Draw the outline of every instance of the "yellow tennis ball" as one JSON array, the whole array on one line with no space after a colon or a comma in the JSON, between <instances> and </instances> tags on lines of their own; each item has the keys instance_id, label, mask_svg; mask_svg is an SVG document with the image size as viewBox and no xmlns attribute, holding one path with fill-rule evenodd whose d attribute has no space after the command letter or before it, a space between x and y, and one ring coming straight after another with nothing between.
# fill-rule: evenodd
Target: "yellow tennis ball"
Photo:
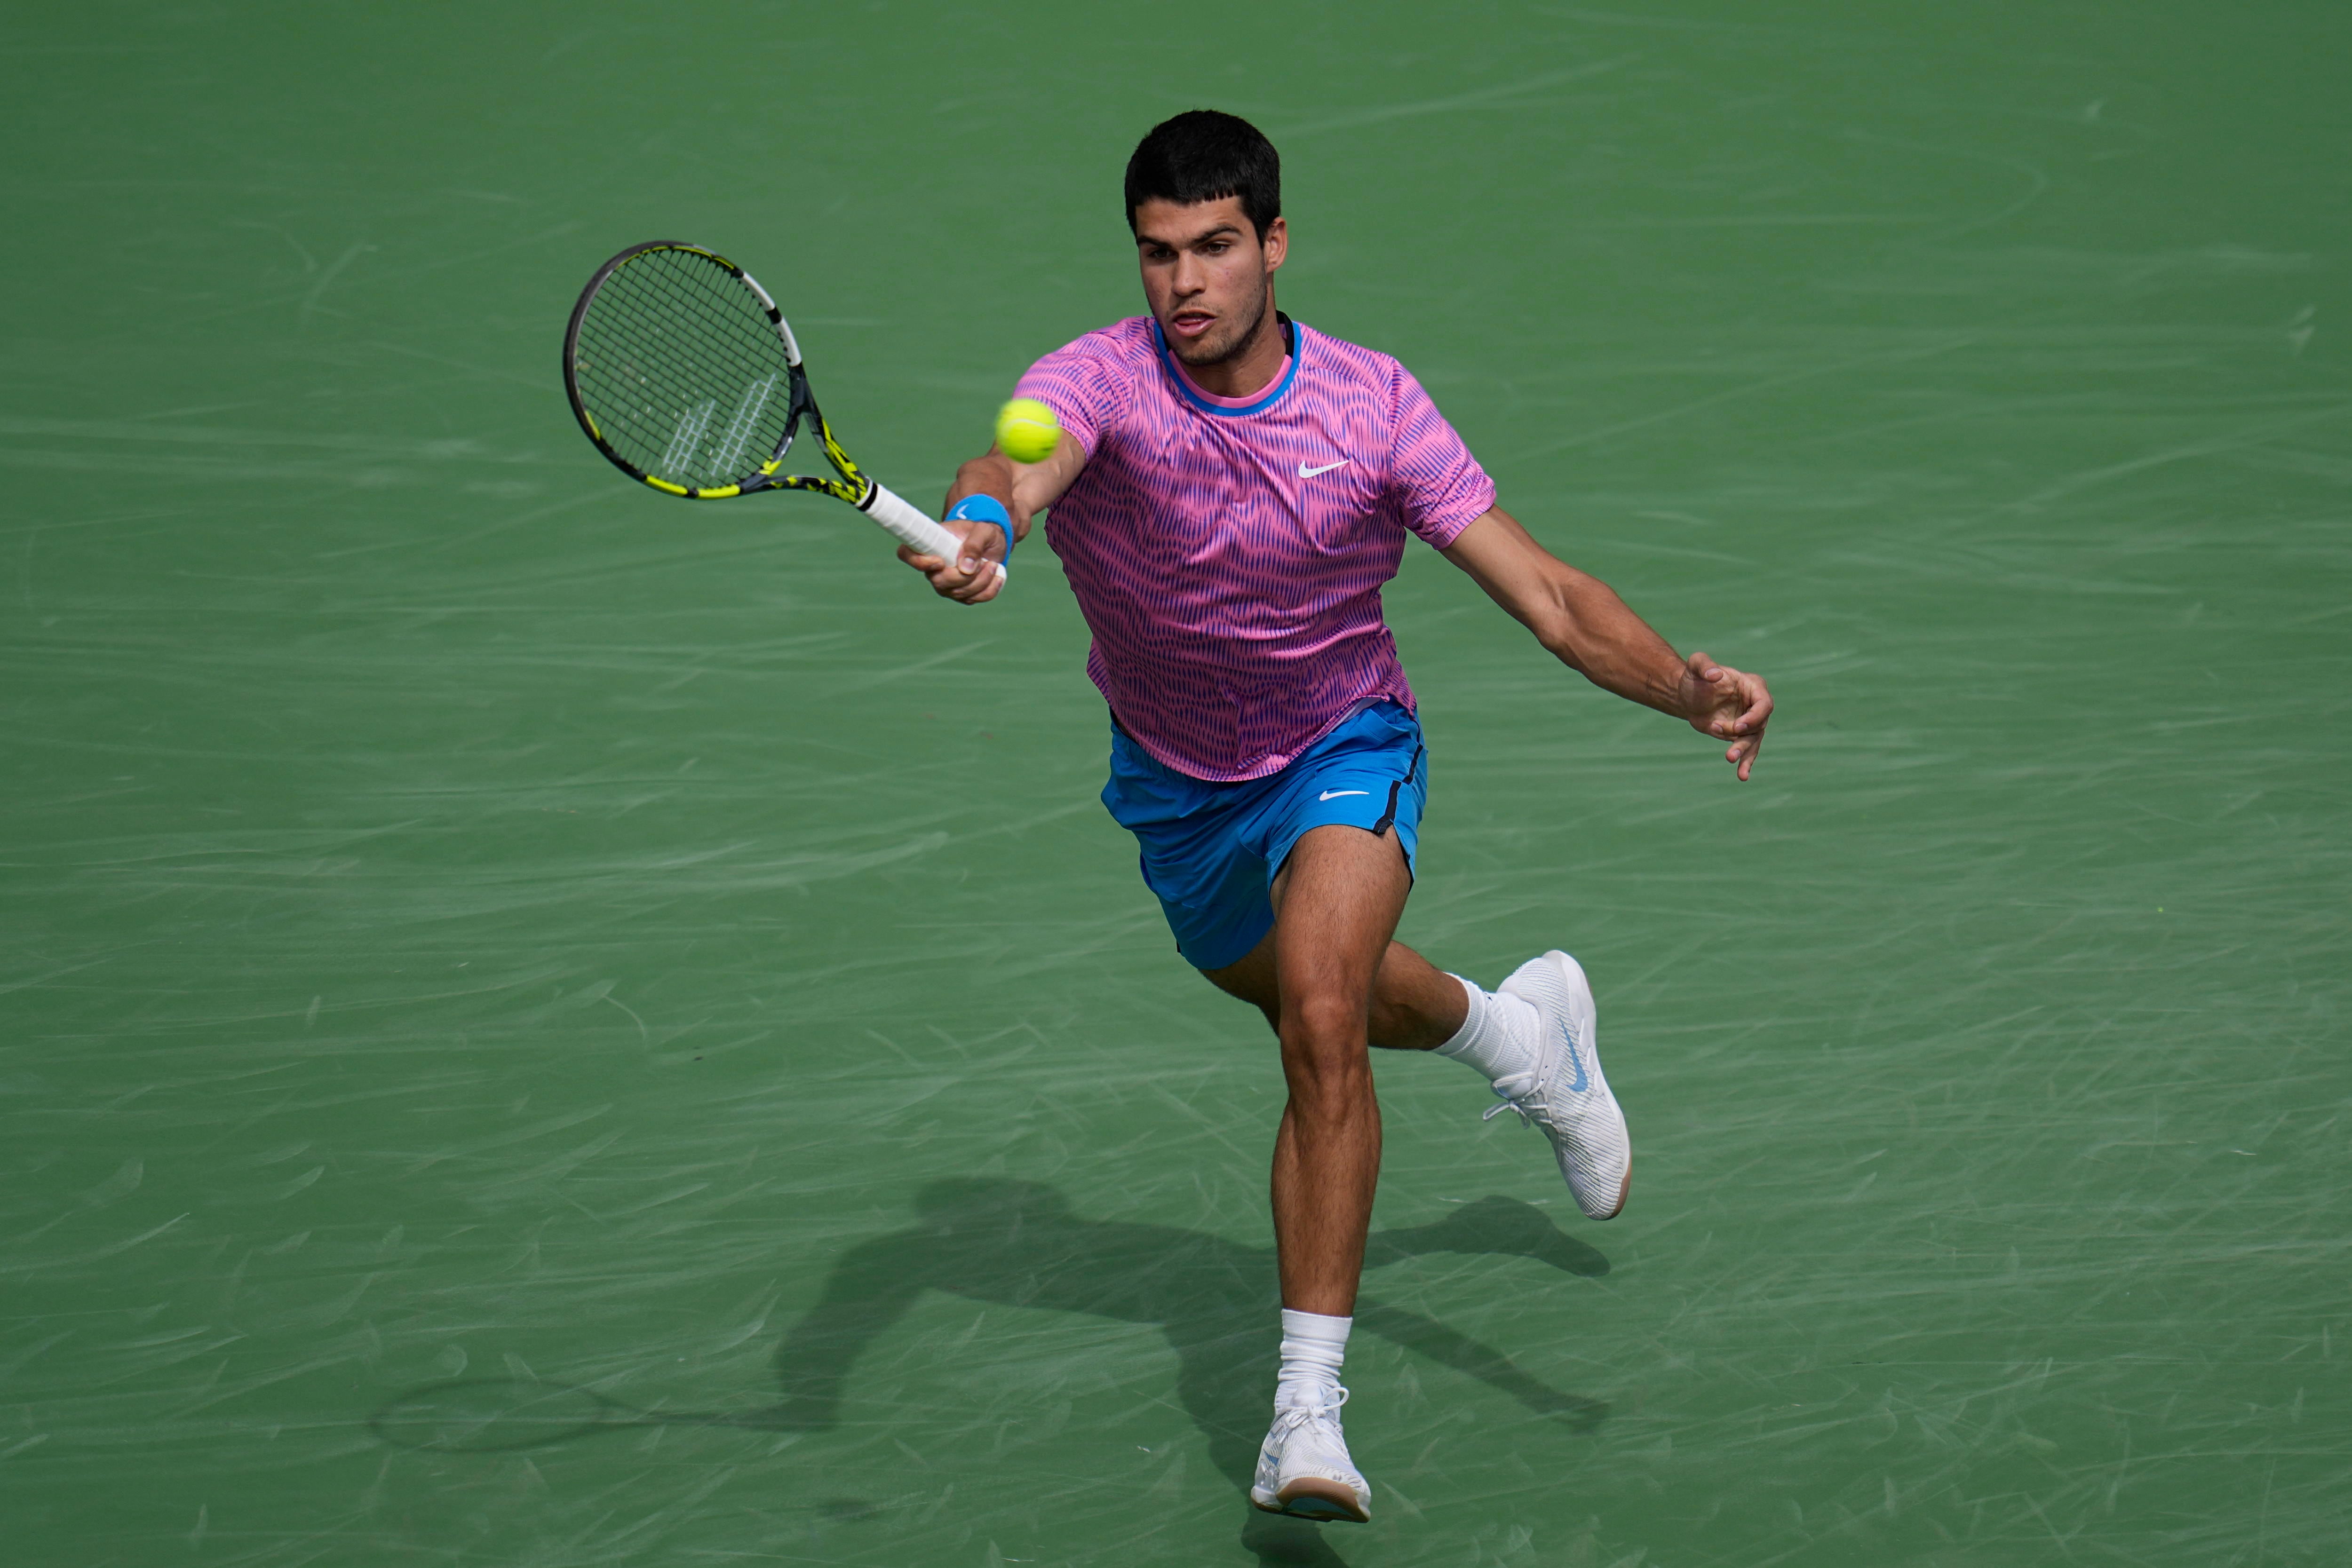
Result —
<instances>
[{"instance_id":1,"label":"yellow tennis ball","mask_svg":"<svg viewBox=\"0 0 2352 1568\"><path fill-rule=\"evenodd\" d=\"M1041 463L1054 453L1061 434L1057 418L1048 406L1036 399L1016 398L1005 403L998 414L995 428L995 444L1005 455L1023 464Z\"/></svg>"}]
</instances>

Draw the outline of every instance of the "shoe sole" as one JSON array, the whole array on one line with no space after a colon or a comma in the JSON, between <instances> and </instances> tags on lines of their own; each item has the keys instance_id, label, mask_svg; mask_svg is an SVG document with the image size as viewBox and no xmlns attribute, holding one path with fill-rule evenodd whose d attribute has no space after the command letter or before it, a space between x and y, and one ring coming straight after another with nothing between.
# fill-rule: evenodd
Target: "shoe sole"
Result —
<instances>
[{"instance_id":1,"label":"shoe sole","mask_svg":"<svg viewBox=\"0 0 2352 1568\"><path fill-rule=\"evenodd\" d=\"M1276 1501L1271 1504L1260 1500L1254 1488L1251 1496L1252 1506L1263 1511L1306 1519L1317 1522L1369 1522L1369 1512L1357 1500L1352 1489L1340 1482L1312 1477L1297 1478L1276 1494Z\"/></svg>"},{"instance_id":2,"label":"shoe sole","mask_svg":"<svg viewBox=\"0 0 2352 1568\"><path fill-rule=\"evenodd\" d=\"M1624 1177L1614 1207L1606 1214L1588 1217L1599 1221L1612 1219L1623 1211L1630 1193L1631 1169L1631 1160L1629 1155Z\"/></svg>"}]
</instances>

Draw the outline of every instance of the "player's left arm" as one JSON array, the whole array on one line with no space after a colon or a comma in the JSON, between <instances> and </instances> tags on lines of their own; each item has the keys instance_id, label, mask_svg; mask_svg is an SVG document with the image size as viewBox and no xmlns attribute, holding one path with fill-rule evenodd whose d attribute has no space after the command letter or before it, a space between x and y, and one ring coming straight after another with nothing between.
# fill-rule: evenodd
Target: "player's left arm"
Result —
<instances>
[{"instance_id":1,"label":"player's left arm","mask_svg":"<svg viewBox=\"0 0 2352 1568\"><path fill-rule=\"evenodd\" d=\"M1548 651L1601 687L1685 720L1702 733L1729 743L1725 758L1748 779L1774 704L1764 680L1695 652L1685 659L1627 606L1608 585L1552 556L1500 507L1481 515L1442 550L1446 557L1470 575L1498 605L1528 627Z\"/></svg>"}]
</instances>

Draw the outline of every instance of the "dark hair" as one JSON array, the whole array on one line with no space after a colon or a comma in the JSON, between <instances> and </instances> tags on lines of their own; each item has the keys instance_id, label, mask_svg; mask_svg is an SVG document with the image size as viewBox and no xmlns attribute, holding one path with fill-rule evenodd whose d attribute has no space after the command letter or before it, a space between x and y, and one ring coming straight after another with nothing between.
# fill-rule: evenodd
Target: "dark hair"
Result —
<instances>
[{"instance_id":1,"label":"dark hair","mask_svg":"<svg viewBox=\"0 0 2352 1568\"><path fill-rule=\"evenodd\" d=\"M1131 232L1137 208L1153 198L1185 205L1236 196L1260 238L1280 213L1280 156L1256 127L1235 116L1207 109L1182 112L1155 126L1138 145L1127 166L1123 191Z\"/></svg>"}]
</instances>

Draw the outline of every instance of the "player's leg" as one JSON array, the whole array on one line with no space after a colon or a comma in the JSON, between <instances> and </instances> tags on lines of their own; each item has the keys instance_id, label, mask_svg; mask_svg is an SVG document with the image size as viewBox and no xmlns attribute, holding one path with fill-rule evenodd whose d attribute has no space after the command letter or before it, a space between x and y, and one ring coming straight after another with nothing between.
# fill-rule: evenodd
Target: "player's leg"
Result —
<instances>
[{"instance_id":1,"label":"player's leg","mask_svg":"<svg viewBox=\"0 0 2352 1568\"><path fill-rule=\"evenodd\" d=\"M1376 972L1366 1019L1370 1044L1392 1050L1433 1050L1476 1070L1504 1103L1490 1110L1489 1116L1509 1109L1545 1134L1572 1195L1587 1217L1604 1220L1621 1212L1630 1189L1630 1144L1622 1111L1602 1073L1597 1051L1596 1009L1582 969L1570 955L1555 950L1528 960L1494 993L1433 967L1412 948L1391 940ZM1204 974L1221 988L1258 1007L1278 1032L1284 1006L1276 932L1270 931L1244 958Z\"/></svg>"},{"instance_id":2,"label":"player's leg","mask_svg":"<svg viewBox=\"0 0 2352 1568\"><path fill-rule=\"evenodd\" d=\"M1283 1306L1282 1364L1272 1422L1250 1494L1257 1507L1316 1519L1365 1521L1370 1490L1348 1454L1339 1412L1348 1395L1337 1381L1352 1314L1380 1164L1381 1124L1369 1061L1368 1027L1375 985L1412 881L1395 832L1335 825L1310 829L1293 843L1271 890L1276 918L1271 938L1278 1006L1273 1010L1288 1096L1277 1135L1272 1175L1272 1196Z\"/></svg>"},{"instance_id":3,"label":"player's leg","mask_svg":"<svg viewBox=\"0 0 2352 1568\"><path fill-rule=\"evenodd\" d=\"M1517 992L1554 955L1523 967L1498 992L1489 993L1465 978L1437 968L1412 948L1391 939L1378 967L1367 1017L1367 1034L1371 1046L1400 1051L1432 1051L1477 1070L1500 1097L1514 1103L1523 1080L1531 1082L1545 1061L1547 1035L1559 1031L1536 1004ZM1240 962L1203 974L1223 990L1258 1007L1271 1027L1279 1031L1283 1000L1272 930ZM1584 1185L1596 1192L1607 1185L1605 1174ZM1622 1185L1608 1187L1622 1207ZM1616 1211L1611 1207L1595 1217L1607 1218Z\"/></svg>"},{"instance_id":4,"label":"player's leg","mask_svg":"<svg viewBox=\"0 0 2352 1568\"><path fill-rule=\"evenodd\" d=\"M1444 1046L1461 1030L1469 1007L1462 983L1406 945L1391 940L1382 956L1373 983L1366 1027L1370 1046L1401 1051L1430 1051ZM1221 969L1204 971L1205 977L1228 993L1258 1007L1271 1028L1279 1030L1281 1008L1274 934L1271 930L1243 960Z\"/></svg>"},{"instance_id":5,"label":"player's leg","mask_svg":"<svg viewBox=\"0 0 2352 1568\"><path fill-rule=\"evenodd\" d=\"M1273 1177L1273 1205L1285 1306L1333 1317L1351 1314L1379 1166L1381 1131L1367 1047L1373 986L1410 888L1410 876L1392 833L1381 839L1349 826L1311 830L1297 841L1274 885L1276 925L1272 935L1278 999L1276 1019L1288 1099L1277 1136Z\"/></svg>"}]
</instances>

